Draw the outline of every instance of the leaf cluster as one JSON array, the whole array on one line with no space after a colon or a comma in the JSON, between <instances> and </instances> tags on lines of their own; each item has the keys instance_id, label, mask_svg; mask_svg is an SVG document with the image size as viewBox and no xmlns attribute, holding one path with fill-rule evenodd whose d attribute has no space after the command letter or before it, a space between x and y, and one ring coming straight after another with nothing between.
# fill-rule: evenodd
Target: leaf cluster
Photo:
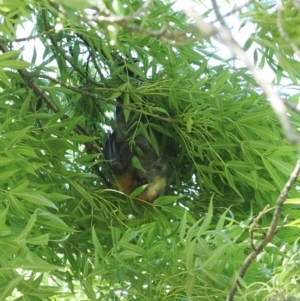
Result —
<instances>
[{"instance_id":1,"label":"leaf cluster","mask_svg":"<svg viewBox=\"0 0 300 301\"><path fill-rule=\"evenodd\" d=\"M141 9L141 1L46 1L17 0L2 2L0 21L0 91L0 300L73 300L214 300L225 299L231 284L246 255L251 252L248 240L248 229L252 218L268 203L272 206L290 174L297 159L297 147L288 145L273 110L246 68L233 67L230 62L216 54L216 46L192 30L188 18L180 11L174 11L169 1L155 1L137 16L133 14ZM134 199L113 189L102 150L108 135L113 129L116 107L121 107L127 119L135 120L135 135L143 134L154 147L163 149L171 164L168 195L160 198L151 206L143 206ZM297 271L299 253L298 226L298 191L292 190L290 203L284 210L292 219L254 263L243 282L236 300L266 300L277 295L299 297L299 282ZM266 61L274 70L280 66L282 72L277 74L278 84L284 76L297 83L295 60L288 46L282 47L283 39L275 25L267 30L267 23L275 24L272 4L266 12L263 3L257 0L248 13L240 13L240 18L256 24L258 30L249 39L245 47L249 49L253 43L260 44L261 68ZM289 31L289 24L298 21L299 12L287 9L292 3L285 0L284 28ZM21 28L29 25L33 27L28 36L20 37ZM34 38L32 52L24 51ZM262 222L262 229L268 225L270 214ZM194 39L192 43L181 43L190 35ZM299 122L292 113L291 120L296 128ZM208 17L212 10L208 9L203 15ZM256 233L255 242L259 241L261 234Z\"/></svg>"}]
</instances>

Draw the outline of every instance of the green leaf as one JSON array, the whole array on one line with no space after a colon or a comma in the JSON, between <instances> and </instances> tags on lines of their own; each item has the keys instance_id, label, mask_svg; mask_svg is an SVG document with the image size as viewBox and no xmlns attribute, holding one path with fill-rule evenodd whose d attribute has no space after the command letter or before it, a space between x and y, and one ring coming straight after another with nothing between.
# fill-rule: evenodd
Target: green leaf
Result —
<instances>
[{"instance_id":1,"label":"green leaf","mask_svg":"<svg viewBox=\"0 0 300 301\"><path fill-rule=\"evenodd\" d=\"M142 165L141 164L139 160L136 156L133 156L131 160L132 161L132 165L139 170L144 171L142 172L146 172Z\"/></svg>"},{"instance_id":2,"label":"green leaf","mask_svg":"<svg viewBox=\"0 0 300 301\"><path fill-rule=\"evenodd\" d=\"M286 200L285 203L285 204L289 204L300 205L300 198L290 198Z\"/></svg>"},{"instance_id":3,"label":"green leaf","mask_svg":"<svg viewBox=\"0 0 300 301\"><path fill-rule=\"evenodd\" d=\"M13 192L12 194L16 196L21 199L23 199L29 202L33 203L37 205L49 207L53 208L57 210L59 210L58 209L54 203L40 194L36 193L33 191L30 191L26 192Z\"/></svg>"},{"instance_id":4,"label":"green leaf","mask_svg":"<svg viewBox=\"0 0 300 301\"><path fill-rule=\"evenodd\" d=\"M265 180L264 179L257 176L255 177L250 173L243 172L239 171L236 171L236 173L240 181L243 181L254 188L257 189L267 190L274 191L275 189L274 185Z\"/></svg>"},{"instance_id":5,"label":"green leaf","mask_svg":"<svg viewBox=\"0 0 300 301\"><path fill-rule=\"evenodd\" d=\"M28 235L31 231L34 225L35 225L36 219L36 210L31 216L26 226L23 231L19 234L18 239L21 240L25 238L26 239Z\"/></svg>"},{"instance_id":6,"label":"green leaf","mask_svg":"<svg viewBox=\"0 0 300 301\"><path fill-rule=\"evenodd\" d=\"M93 226L92 231L92 241L96 251L99 256L103 259L105 258L103 257L105 257L103 248L100 243L97 237L97 234Z\"/></svg>"},{"instance_id":7,"label":"green leaf","mask_svg":"<svg viewBox=\"0 0 300 301\"><path fill-rule=\"evenodd\" d=\"M260 110L262 111L258 111L250 112L244 115L236 121L239 123L249 124L253 125L252 123L260 122L260 121L265 119L267 117L266 115L266 111L264 110ZM256 126L252 128L256 128L257 125L254 125Z\"/></svg>"},{"instance_id":8,"label":"green leaf","mask_svg":"<svg viewBox=\"0 0 300 301\"><path fill-rule=\"evenodd\" d=\"M121 230L119 228L113 227L111 229L112 239L114 246L117 246L121 236ZM122 240L123 242L125 241L123 240Z\"/></svg>"},{"instance_id":9,"label":"green leaf","mask_svg":"<svg viewBox=\"0 0 300 301\"><path fill-rule=\"evenodd\" d=\"M280 176L279 172L277 172L281 170L275 170L271 164L269 162L267 158L262 157L262 161L265 167L269 174L269 175L272 179L276 185L278 190L282 189L283 186L284 188L285 183L284 179L281 177Z\"/></svg>"},{"instance_id":10,"label":"green leaf","mask_svg":"<svg viewBox=\"0 0 300 301\"><path fill-rule=\"evenodd\" d=\"M211 253L208 259L204 262L203 261L202 268L204 269L208 267L217 263L227 250L229 247L229 245L225 243L226 244L221 245Z\"/></svg>"},{"instance_id":11,"label":"green leaf","mask_svg":"<svg viewBox=\"0 0 300 301\"><path fill-rule=\"evenodd\" d=\"M254 170L261 169L261 167L253 165L253 164L244 161L239 161L233 160L226 162L226 164L227 167L232 169L233 170L250 171Z\"/></svg>"},{"instance_id":12,"label":"green leaf","mask_svg":"<svg viewBox=\"0 0 300 301\"><path fill-rule=\"evenodd\" d=\"M4 137L6 137L10 138L10 140L7 144L5 148L7 150L8 150L15 146L26 134L30 128L33 128L30 126L28 126L16 132L9 132L9 133L4 135Z\"/></svg>"},{"instance_id":13,"label":"green leaf","mask_svg":"<svg viewBox=\"0 0 300 301\"><path fill-rule=\"evenodd\" d=\"M94 201L90 194L80 185L75 181L73 181L69 179L68 181L77 192L92 205L95 205Z\"/></svg>"},{"instance_id":14,"label":"green leaf","mask_svg":"<svg viewBox=\"0 0 300 301\"><path fill-rule=\"evenodd\" d=\"M140 254L138 255L142 256L146 254L146 251L140 247L136 245L129 243L122 242L122 244L120 241L119 246L125 249L128 253L131 252L135 254Z\"/></svg>"},{"instance_id":15,"label":"green leaf","mask_svg":"<svg viewBox=\"0 0 300 301\"><path fill-rule=\"evenodd\" d=\"M12 234L11 230L7 227L5 226L0 226L0 237L7 236Z\"/></svg>"},{"instance_id":16,"label":"green leaf","mask_svg":"<svg viewBox=\"0 0 300 301\"><path fill-rule=\"evenodd\" d=\"M279 138L277 134L269 128L265 126L261 126L255 125L254 127L252 123L252 126L246 126L250 128L247 129L253 132L262 139L265 140L278 140Z\"/></svg>"},{"instance_id":17,"label":"green leaf","mask_svg":"<svg viewBox=\"0 0 300 301\"><path fill-rule=\"evenodd\" d=\"M245 51L249 50L253 43L253 39L251 37L249 38L248 38L244 45L244 47L243 47Z\"/></svg>"},{"instance_id":18,"label":"green leaf","mask_svg":"<svg viewBox=\"0 0 300 301\"><path fill-rule=\"evenodd\" d=\"M68 140L73 142L82 143L93 141L95 141L96 138L95 137L91 137L82 135L76 135L78 136L74 136L68 137Z\"/></svg>"},{"instance_id":19,"label":"green leaf","mask_svg":"<svg viewBox=\"0 0 300 301\"><path fill-rule=\"evenodd\" d=\"M4 182L8 179L12 177L17 171L18 173L18 170L12 170L8 171L5 171L0 173L0 182Z\"/></svg>"},{"instance_id":20,"label":"green leaf","mask_svg":"<svg viewBox=\"0 0 300 301\"><path fill-rule=\"evenodd\" d=\"M16 262L15 265L16 268L21 268L25 270L31 270L35 272L46 272L58 270L60 267L49 263L42 259L37 255L31 252L27 252L25 257L19 257Z\"/></svg>"},{"instance_id":21,"label":"green leaf","mask_svg":"<svg viewBox=\"0 0 300 301\"><path fill-rule=\"evenodd\" d=\"M4 209L0 211L0 226L4 226L5 225L6 217L8 212L8 208L4 208Z\"/></svg>"},{"instance_id":22,"label":"green leaf","mask_svg":"<svg viewBox=\"0 0 300 301\"><path fill-rule=\"evenodd\" d=\"M156 199L153 204L159 206L170 205L177 201L178 200L184 197L182 196L170 196L164 195L166 196L162 196Z\"/></svg>"},{"instance_id":23,"label":"green leaf","mask_svg":"<svg viewBox=\"0 0 300 301\"><path fill-rule=\"evenodd\" d=\"M0 155L0 166L4 166L11 163L13 160L13 159L5 157L1 157Z\"/></svg>"},{"instance_id":24,"label":"green leaf","mask_svg":"<svg viewBox=\"0 0 300 301\"><path fill-rule=\"evenodd\" d=\"M11 87L11 83L10 83L9 79L6 74L3 70L4 69L0 68L0 81L2 81L6 86L10 88Z\"/></svg>"},{"instance_id":25,"label":"green leaf","mask_svg":"<svg viewBox=\"0 0 300 301\"><path fill-rule=\"evenodd\" d=\"M19 118L23 117L27 111L28 109L33 96L33 92L31 90L30 92L23 103L19 112Z\"/></svg>"},{"instance_id":26,"label":"green leaf","mask_svg":"<svg viewBox=\"0 0 300 301\"><path fill-rule=\"evenodd\" d=\"M29 181L26 179L24 179L19 182L15 183L15 184L10 191L11 193L18 192L25 190L29 185Z\"/></svg>"},{"instance_id":27,"label":"green leaf","mask_svg":"<svg viewBox=\"0 0 300 301\"><path fill-rule=\"evenodd\" d=\"M4 53L0 54L0 61L7 60L13 58L15 58L23 51L19 50L9 50L11 51L7 51Z\"/></svg>"},{"instance_id":28,"label":"green leaf","mask_svg":"<svg viewBox=\"0 0 300 301\"><path fill-rule=\"evenodd\" d=\"M33 65L32 64L24 61L10 60L0 60L0 67L5 67L13 69L24 69L29 67Z\"/></svg>"},{"instance_id":29,"label":"green leaf","mask_svg":"<svg viewBox=\"0 0 300 301\"><path fill-rule=\"evenodd\" d=\"M29 244L40 246L44 246L48 245L49 241L49 234L43 234L45 235L36 236L38 237L28 238L26 239L26 243Z\"/></svg>"},{"instance_id":30,"label":"green leaf","mask_svg":"<svg viewBox=\"0 0 300 301\"><path fill-rule=\"evenodd\" d=\"M292 164L287 162L285 162L279 159L274 158L270 156L269 158L268 156L268 161L284 174L287 176L290 176L291 173L294 168Z\"/></svg>"},{"instance_id":31,"label":"green leaf","mask_svg":"<svg viewBox=\"0 0 300 301\"><path fill-rule=\"evenodd\" d=\"M0 300L7 300L7 297L11 297L10 296L13 291L23 279L25 277L21 276L19 276L17 277L6 284L4 289L1 293L0 298Z\"/></svg>"},{"instance_id":32,"label":"green leaf","mask_svg":"<svg viewBox=\"0 0 300 301\"><path fill-rule=\"evenodd\" d=\"M24 217L28 219L30 218L30 215L27 210L23 204L24 203L20 201L12 194L8 194L7 197L8 197L10 206L15 213L20 216Z\"/></svg>"},{"instance_id":33,"label":"green leaf","mask_svg":"<svg viewBox=\"0 0 300 301\"><path fill-rule=\"evenodd\" d=\"M187 270L187 271L191 271L194 267L194 259L193 257L195 250L196 241L194 240L190 241L185 249L184 260L185 258L185 266Z\"/></svg>"},{"instance_id":34,"label":"green leaf","mask_svg":"<svg viewBox=\"0 0 300 301\"><path fill-rule=\"evenodd\" d=\"M65 223L57 216L49 212L39 209L38 208L37 215L37 222L39 225L43 225L46 228L51 229L55 229L56 231L63 232L72 233L76 232L76 230L70 227Z\"/></svg>"},{"instance_id":35,"label":"green leaf","mask_svg":"<svg viewBox=\"0 0 300 301\"><path fill-rule=\"evenodd\" d=\"M228 181L231 187L231 189L232 187L234 191L243 199L243 197L239 190L237 188L235 184L233 176L230 172L228 168L225 165L225 170L226 178Z\"/></svg>"}]
</instances>

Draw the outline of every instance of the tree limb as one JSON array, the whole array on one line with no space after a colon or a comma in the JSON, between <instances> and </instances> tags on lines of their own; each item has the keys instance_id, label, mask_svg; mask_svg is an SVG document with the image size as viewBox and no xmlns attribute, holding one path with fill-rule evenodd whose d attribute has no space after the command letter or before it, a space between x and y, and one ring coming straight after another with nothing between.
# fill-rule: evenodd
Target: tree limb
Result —
<instances>
[{"instance_id":1,"label":"tree limb","mask_svg":"<svg viewBox=\"0 0 300 301\"><path fill-rule=\"evenodd\" d=\"M284 132L289 142L293 144L300 142L300 137L294 130L290 122L285 105L285 102L279 95L275 90L273 85L269 81L265 79L264 73L259 69L254 66L250 61L245 52L234 39L229 29L226 25L223 19L217 20L221 23L219 27L215 26L210 23L205 22L202 16L196 12L191 3L185 9L186 14L191 17L194 21L196 26L205 36L210 37L214 37L220 42L228 47L234 56L244 63L256 81L263 89L266 94L269 98L270 103L280 122ZM216 4L215 6L217 18L222 18L218 12L218 8Z\"/></svg>"},{"instance_id":2,"label":"tree limb","mask_svg":"<svg viewBox=\"0 0 300 301\"><path fill-rule=\"evenodd\" d=\"M252 240L252 251L244 261L236 277L233 282L229 293L227 297L226 301L233 301L236 292L239 284L239 279L243 278L252 262L256 259L257 255L262 252L263 248L272 240L275 235L283 226L287 219L285 216L283 223L278 227L277 225L279 221L283 207L284 203L288 196L288 194L299 175L300 171L300 160L298 160L296 164L294 169L276 201L276 204L271 223L265 235L259 244L254 248L253 241L253 230L256 225L258 221L265 213L268 209L268 204L264 209L259 215L253 222L250 227L250 240Z\"/></svg>"}]
</instances>

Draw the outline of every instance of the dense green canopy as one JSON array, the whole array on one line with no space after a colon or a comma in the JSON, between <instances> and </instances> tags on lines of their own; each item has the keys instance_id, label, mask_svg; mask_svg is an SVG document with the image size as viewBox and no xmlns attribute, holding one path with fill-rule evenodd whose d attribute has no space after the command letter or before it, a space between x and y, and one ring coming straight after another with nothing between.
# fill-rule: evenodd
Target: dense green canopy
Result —
<instances>
[{"instance_id":1,"label":"dense green canopy","mask_svg":"<svg viewBox=\"0 0 300 301\"><path fill-rule=\"evenodd\" d=\"M256 253L244 276L240 274L238 290L233 293L235 300L299 300L299 195L297 186L285 186L298 159L297 134L299 124L298 97L300 43L299 39L300 9L297 1L254 1L236 6L230 1L186 3L183 9L168 1L106 0L54 0L3 0L0 7L0 237L0 300L225 300L247 256ZM103 145L115 126L115 106L123 108L125 116L135 116L134 135L144 135L156 151L160 147L171 163L167 195L160 197L152 204L145 205L135 199L120 192L112 184L109 167L103 155ZM282 197L285 202L277 226L284 225L258 252L256 246L266 238L275 208L277 199L284 187L289 194ZM258 220L253 220L262 210Z\"/></svg>"}]
</instances>

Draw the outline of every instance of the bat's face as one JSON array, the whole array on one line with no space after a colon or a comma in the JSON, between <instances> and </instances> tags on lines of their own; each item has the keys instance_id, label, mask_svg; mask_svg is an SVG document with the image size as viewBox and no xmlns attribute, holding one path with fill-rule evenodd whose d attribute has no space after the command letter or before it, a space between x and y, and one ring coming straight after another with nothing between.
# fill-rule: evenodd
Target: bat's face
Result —
<instances>
[{"instance_id":1,"label":"bat's face","mask_svg":"<svg viewBox=\"0 0 300 301\"><path fill-rule=\"evenodd\" d=\"M135 183L138 185L133 189L135 189L139 186L147 184L146 188L142 191L143 192L136 197L143 201L151 203L156 199L161 196L165 194L167 185L167 179L169 172L169 164L168 160L165 156L161 156L152 161L142 162L145 160L140 160L144 170L137 170L136 175L137 179L143 179L139 183Z\"/></svg>"}]
</instances>

